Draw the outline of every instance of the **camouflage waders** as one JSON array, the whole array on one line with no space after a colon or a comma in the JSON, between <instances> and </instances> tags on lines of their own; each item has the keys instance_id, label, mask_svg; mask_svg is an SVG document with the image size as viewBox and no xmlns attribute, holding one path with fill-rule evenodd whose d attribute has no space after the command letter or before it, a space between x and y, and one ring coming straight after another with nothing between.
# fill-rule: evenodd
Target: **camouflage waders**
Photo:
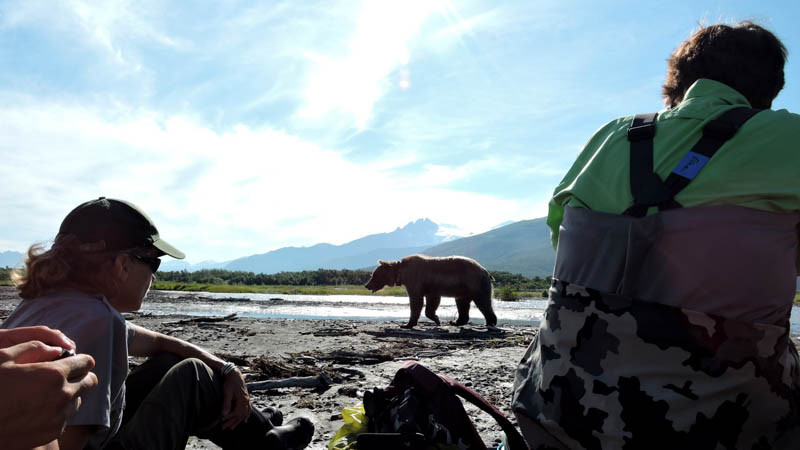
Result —
<instances>
[{"instance_id":1,"label":"camouflage waders","mask_svg":"<svg viewBox=\"0 0 800 450\"><path fill-rule=\"evenodd\" d=\"M800 443L800 377L797 352L788 335L788 327L747 323L695 311L607 294L555 279L550 291L550 301L539 333L528 349L518 368L514 385L513 408L530 448L609 449L704 449L797 448Z\"/></svg>"}]
</instances>

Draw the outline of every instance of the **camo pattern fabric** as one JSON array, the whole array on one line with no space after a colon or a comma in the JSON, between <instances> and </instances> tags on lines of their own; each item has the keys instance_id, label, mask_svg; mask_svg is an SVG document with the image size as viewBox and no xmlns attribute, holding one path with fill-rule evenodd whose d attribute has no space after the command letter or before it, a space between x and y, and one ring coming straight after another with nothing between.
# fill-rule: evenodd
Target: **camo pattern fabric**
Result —
<instances>
[{"instance_id":1,"label":"camo pattern fabric","mask_svg":"<svg viewBox=\"0 0 800 450\"><path fill-rule=\"evenodd\" d=\"M512 405L528 444L534 449L564 448L575 449L741 449L800 448L800 379L798 354L789 337L788 317L786 327L748 323L656 303L633 300L616 294L605 294L560 280L553 280L549 302L539 333L529 347L516 372Z\"/></svg>"}]
</instances>

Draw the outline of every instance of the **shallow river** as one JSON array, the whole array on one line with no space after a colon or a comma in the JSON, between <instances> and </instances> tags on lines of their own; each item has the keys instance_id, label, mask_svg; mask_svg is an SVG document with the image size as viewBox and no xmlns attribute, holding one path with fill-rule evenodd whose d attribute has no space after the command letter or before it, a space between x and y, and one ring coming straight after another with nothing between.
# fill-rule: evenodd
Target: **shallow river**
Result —
<instances>
[{"instance_id":1,"label":"shallow river","mask_svg":"<svg viewBox=\"0 0 800 450\"><path fill-rule=\"evenodd\" d=\"M409 313L408 297L341 295L232 294L200 292L195 294L201 297L190 302L183 301L171 302L144 302L141 311L146 313L161 314L171 313L206 316L221 316L235 313L244 317L268 318L338 319L388 321L407 321ZM539 299L513 302L494 301L494 309L500 323L537 326L541 318L547 301ZM454 299L444 297L437 313L443 322L456 319L457 313ZM470 312L473 323L483 323L483 317L473 303ZM185 296L183 292L160 291L173 298ZM235 299L250 300L245 303L233 301Z\"/></svg>"},{"instance_id":2,"label":"shallow river","mask_svg":"<svg viewBox=\"0 0 800 450\"><path fill-rule=\"evenodd\" d=\"M177 299L188 295L183 292L160 291L165 295L176 299L175 303L169 302L144 302L141 311L146 313L161 314L184 314L198 316L222 316L235 313L242 317L271 318L334 319L389 321L405 322L408 318L409 310L407 297L368 296L348 295L300 295L264 294L192 293L200 297L190 302L182 301ZM527 299L514 302L494 301L494 309L500 325L505 324L538 326L548 301L540 299ZM437 313L443 322L454 320L457 315L454 299L450 298L443 298ZM800 335L800 307L793 307L791 319L792 335ZM470 311L471 321L475 323L484 323L483 317L473 304ZM239 299L247 302L231 301L235 299Z\"/></svg>"}]
</instances>

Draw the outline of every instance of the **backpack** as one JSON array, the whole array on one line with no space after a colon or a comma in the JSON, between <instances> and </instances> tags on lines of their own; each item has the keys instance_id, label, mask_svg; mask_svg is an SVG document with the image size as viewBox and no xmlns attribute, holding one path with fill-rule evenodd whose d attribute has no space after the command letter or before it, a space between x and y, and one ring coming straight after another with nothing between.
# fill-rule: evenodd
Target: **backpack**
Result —
<instances>
[{"instance_id":1,"label":"backpack","mask_svg":"<svg viewBox=\"0 0 800 450\"><path fill-rule=\"evenodd\" d=\"M463 398L492 416L504 431L510 448L514 450L528 449L522 437L508 419L496 408L474 391L449 377L436 374L416 362L408 361L400 368L387 388L376 388L365 392L363 402L365 414L368 418L368 432L358 434L357 449L362 450L422 449L426 448L487 450L471 419L467 414L459 397Z\"/></svg>"}]
</instances>

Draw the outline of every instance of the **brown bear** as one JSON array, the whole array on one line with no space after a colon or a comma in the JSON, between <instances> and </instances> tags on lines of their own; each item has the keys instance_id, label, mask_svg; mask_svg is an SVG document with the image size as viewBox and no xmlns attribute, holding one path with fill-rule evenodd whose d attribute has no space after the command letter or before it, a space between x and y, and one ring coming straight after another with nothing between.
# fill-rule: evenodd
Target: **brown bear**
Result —
<instances>
[{"instance_id":1,"label":"brown bear","mask_svg":"<svg viewBox=\"0 0 800 450\"><path fill-rule=\"evenodd\" d=\"M378 265L365 287L373 292L377 291L388 285L404 285L408 293L411 311L409 321L403 328L413 328L418 322L425 297L425 315L439 326L440 321L436 313L443 295L455 297L459 317L450 324L461 326L469 322L470 301L474 302L485 318L487 326L494 327L498 321L492 307L492 278L488 271L473 259L459 256L441 257L429 257L422 255L409 255L398 261L378 261Z\"/></svg>"}]
</instances>

